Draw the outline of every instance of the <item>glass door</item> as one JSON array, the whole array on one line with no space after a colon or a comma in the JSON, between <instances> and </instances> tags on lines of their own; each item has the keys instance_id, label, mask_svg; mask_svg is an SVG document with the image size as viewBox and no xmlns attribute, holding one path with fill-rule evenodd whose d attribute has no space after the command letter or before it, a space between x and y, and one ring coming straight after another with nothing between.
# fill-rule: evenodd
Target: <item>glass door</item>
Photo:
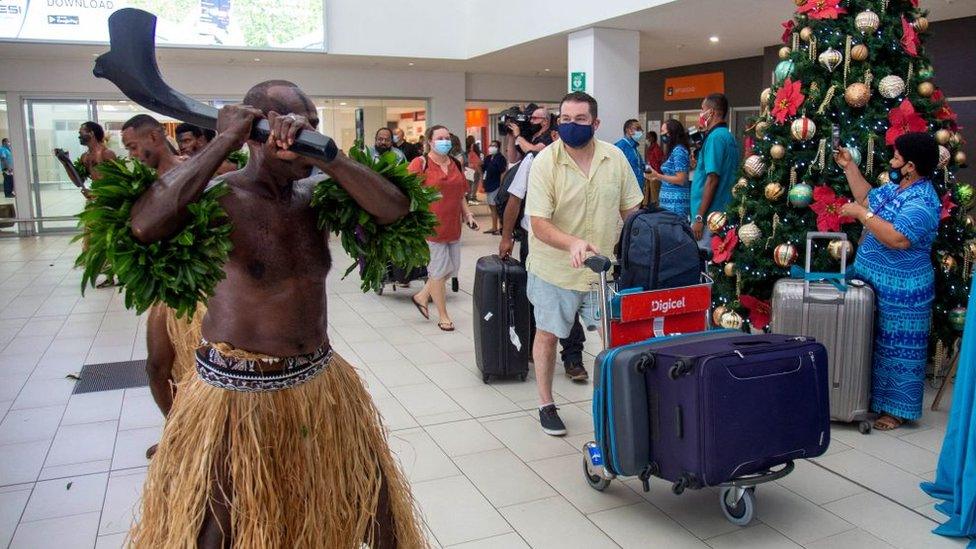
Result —
<instances>
[{"instance_id":1,"label":"glass door","mask_svg":"<svg viewBox=\"0 0 976 549\"><path fill-rule=\"evenodd\" d=\"M33 180L32 185L35 213L38 218L73 216L83 209L86 200L72 183L53 153L55 147L67 150L72 159L77 159L86 150L78 141L78 129L83 122L94 119L92 102L87 100L28 100L26 104L28 143ZM37 224L40 232L72 230L78 225L75 219L51 221L42 221Z\"/></svg>"}]
</instances>

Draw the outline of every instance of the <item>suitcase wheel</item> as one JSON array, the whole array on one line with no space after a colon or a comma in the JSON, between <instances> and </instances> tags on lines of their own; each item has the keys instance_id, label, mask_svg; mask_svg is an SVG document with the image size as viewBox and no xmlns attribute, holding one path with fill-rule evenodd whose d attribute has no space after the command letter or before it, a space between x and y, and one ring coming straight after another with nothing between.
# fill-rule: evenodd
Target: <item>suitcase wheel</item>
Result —
<instances>
[{"instance_id":1,"label":"suitcase wheel","mask_svg":"<svg viewBox=\"0 0 976 549\"><path fill-rule=\"evenodd\" d=\"M520 375L520 381L525 382L527 379L528 374L527 373L523 373L521 374Z\"/></svg>"},{"instance_id":2,"label":"suitcase wheel","mask_svg":"<svg viewBox=\"0 0 976 549\"><path fill-rule=\"evenodd\" d=\"M490 375L486 373L484 373L482 377L484 385L489 383Z\"/></svg>"},{"instance_id":3,"label":"suitcase wheel","mask_svg":"<svg viewBox=\"0 0 976 549\"><path fill-rule=\"evenodd\" d=\"M755 517L756 503L754 487L742 488L732 486L722 487L720 494L720 501L723 513L728 521L738 526L744 527L751 523ZM737 496L739 501L735 501Z\"/></svg>"},{"instance_id":4,"label":"suitcase wheel","mask_svg":"<svg viewBox=\"0 0 976 549\"><path fill-rule=\"evenodd\" d=\"M589 460L585 452L584 452L582 456L584 475L589 486L594 489L601 492L605 490L609 487L611 480L604 477L591 471Z\"/></svg>"},{"instance_id":5,"label":"suitcase wheel","mask_svg":"<svg viewBox=\"0 0 976 549\"><path fill-rule=\"evenodd\" d=\"M691 366L683 359L679 359L672 365L669 371L669 377L673 380L677 380L678 378L688 374L691 370Z\"/></svg>"},{"instance_id":6,"label":"suitcase wheel","mask_svg":"<svg viewBox=\"0 0 976 549\"><path fill-rule=\"evenodd\" d=\"M859 432L865 435L869 434L872 430L872 424L869 420L864 420L859 423L858 428Z\"/></svg>"},{"instance_id":7,"label":"suitcase wheel","mask_svg":"<svg viewBox=\"0 0 976 549\"><path fill-rule=\"evenodd\" d=\"M375 291L376 294L381 296L384 294L384 290L385 286L384 285L380 285Z\"/></svg>"}]
</instances>

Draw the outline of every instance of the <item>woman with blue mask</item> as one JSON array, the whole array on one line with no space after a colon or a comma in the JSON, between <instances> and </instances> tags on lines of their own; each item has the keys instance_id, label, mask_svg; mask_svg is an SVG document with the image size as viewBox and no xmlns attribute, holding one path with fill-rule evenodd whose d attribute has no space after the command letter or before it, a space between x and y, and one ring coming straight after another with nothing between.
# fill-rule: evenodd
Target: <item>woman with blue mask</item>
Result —
<instances>
[{"instance_id":1,"label":"woman with blue mask","mask_svg":"<svg viewBox=\"0 0 976 549\"><path fill-rule=\"evenodd\" d=\"M430 147L428 153L414 159L408 167L409 172L424 176L424 184L436 188L442 198L433 203L430 208L439 221L435 234L427 238L430 251L430 261L428 265L428 278L423 289L412 298L417 309L425 319L429 319L428 303L432 300L438 311L438 327L444 331L454 331L455 326L446 308L446 280L457 276L460 266L461 225L466 224L471 230L478 230L479 226L468 206L465 196L468 188L461 162L451 155L453 147L460 147L459 143L452 143L452 136L446 127L436 124L426 130L426 141Z\"/></svg>"},{"instance_id":2,"label":"woman with blue mask","mask_svg":"<svg viewBox=\"0 0 976 549\"><path fill-rule=\"evenodd\" d=\"M651 167L650 173L651 177L662 182L659 196L659 205L663 208L678 214L685 218L689 218L690 206L690 188L688 184L690 168L689 137L682 124L674 119L669 119L662 126L661 137L666 153L666 159L661 168L660 172Z\"/></svg>"},{"instance_id":3,"label":"woman with blue mask","mask_svg":"<svg viewBox=\"0 0 976 549\"><path fill-rule=\"evenodd\" d=\"M941 202L929 178L935 173L939 159L938 145L930 133L905 133L895 140L890 173L891 183L875 188L864 178L848 150L842 148L835 153L835 161L843 169L855 201L843 205L840 215L857 219L863 225L864 237L858 249L852 275L868 283L875 291L878 311L874 345L871 408L881 415L874 425L875 429L887 431L921 418L932 304L934 297L934 274L931 256L931 247L939 229Z\"/></svg>"}]
</instances>

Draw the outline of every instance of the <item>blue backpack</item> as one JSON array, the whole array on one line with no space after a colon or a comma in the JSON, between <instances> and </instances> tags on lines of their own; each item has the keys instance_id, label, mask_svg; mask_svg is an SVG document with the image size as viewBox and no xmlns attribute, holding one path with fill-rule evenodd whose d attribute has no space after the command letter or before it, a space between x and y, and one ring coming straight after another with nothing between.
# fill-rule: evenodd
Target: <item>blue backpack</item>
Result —
<instances>
[{"instance_id":1,"label":"blue backpack","mask_svg":"<svg viewBox=\"0 0 976 549\"><path fill-rule=\"evenodd\" d=\"M653 290L694 285L701 283L701 274L705 268L705 262L687 220L672 212L653 205L636 211L625 222L618 247L619 271L617 277L618 291L634 288Z\"/></svg>"}]
</instances>

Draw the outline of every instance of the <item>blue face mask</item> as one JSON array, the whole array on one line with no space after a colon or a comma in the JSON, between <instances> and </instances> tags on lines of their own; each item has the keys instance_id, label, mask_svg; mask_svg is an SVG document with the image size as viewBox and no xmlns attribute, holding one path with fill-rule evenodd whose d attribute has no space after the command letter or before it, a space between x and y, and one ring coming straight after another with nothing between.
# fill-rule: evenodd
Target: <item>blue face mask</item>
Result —
<instances>
[{"instance_id":1,"label":"blue face mask","mask_svg":"<svg viewBox=\"0 0 976 549\"><path fill-rule=\"evenodd\" d=\"M451 140L447 139L443 140L434 140L434 150L438 153L444 155L448 154L452 148Z\"/></svg>"},{"instance_id":2,"label":"blue face mask","mask_svg":"<svg viewBox=\"0 0 976 549\"><path fill-rule=\"evenodd\" d=\"M667 145L669 144L671 140L670 135L666 134L662 135L660 139L662 144Z\"/></svg>"},{"instance_id":3,"label":"blue face mask","mask_svg":"<svg viewBox=\"0 0 976 549\"><path fill-rule=\"evenodd\" d=\"M635 141L639 141L643 138L643 134L644 135L642 131L636 131L632 134L631 138Z\"/></svg>"},{"instance_id":4,"label":"blue face mask","mask_svg":"<svg viewBox=\"0 0 976 549\"><path fill-rule=\"evenodd\" d=\"M593 125L584 125L571 122L566 123L560 123L558 127L558 132L561 140L568 146L574 148L581 148L587 144L592 140L594 133Z\"/></svg>"}]
</instances>

